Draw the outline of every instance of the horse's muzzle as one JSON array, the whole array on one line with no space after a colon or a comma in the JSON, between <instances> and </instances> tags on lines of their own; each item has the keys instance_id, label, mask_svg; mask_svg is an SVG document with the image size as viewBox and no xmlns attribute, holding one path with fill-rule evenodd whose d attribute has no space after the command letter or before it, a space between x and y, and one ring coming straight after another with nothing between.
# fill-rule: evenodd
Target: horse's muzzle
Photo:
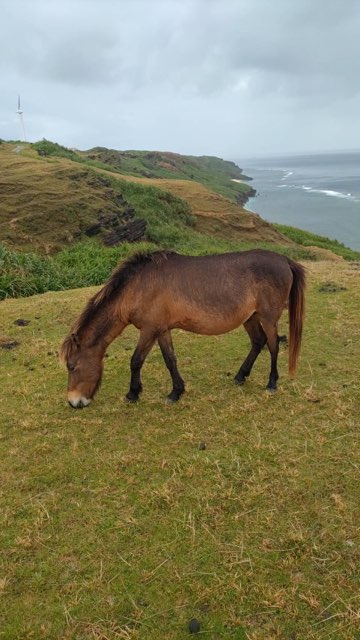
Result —
<instances>
[{"instance_id":1,"label":"horse's muzzle","mask_svg":"<svg viewBox=\"0 0 360 640\"><path fill-rule=\"evenodd\" d=\"M68 399L68 402L71 407L77 409L81 409L89 405L91 401L91 400L84 397L79 397L81 398L74 398Z\"/></svg>"}]
</instances>

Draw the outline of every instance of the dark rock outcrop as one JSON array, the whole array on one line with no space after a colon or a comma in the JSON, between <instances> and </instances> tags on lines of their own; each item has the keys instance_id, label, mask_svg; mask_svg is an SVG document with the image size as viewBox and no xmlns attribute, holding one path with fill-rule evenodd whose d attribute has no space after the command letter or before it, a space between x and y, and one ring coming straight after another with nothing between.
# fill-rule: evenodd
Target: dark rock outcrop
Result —
<instances>
[{"instance_id":1,"label":"dark rock outcrop","mask_svg":"<svg viewBox=\"0 0 360 640\"><path fill-rule=\"evenodd\" d=\"M255 197L257 193L255 189L251 187L245 192L239 192L236 196L236 201L240 206L244 207L250 198Z\"/></svg>"},{"instance_id":2,"label":"dark rock outcrop","mask_svg":"<svg viewBox=\"0 0 360 640\"><path fill-rule=\"evenodd\" d=\"M135 242L140 240L144 236L146 229L147 222L143 219L136 219L120 226L114 229L103 238L103 241L106 246L114 246L126 241L127 242Z\"/></svg>"}]
</instances>

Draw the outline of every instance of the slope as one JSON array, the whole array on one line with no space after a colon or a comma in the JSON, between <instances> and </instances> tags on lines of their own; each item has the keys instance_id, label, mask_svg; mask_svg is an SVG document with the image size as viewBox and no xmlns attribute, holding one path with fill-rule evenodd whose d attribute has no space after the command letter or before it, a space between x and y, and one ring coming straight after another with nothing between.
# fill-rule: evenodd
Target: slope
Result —
<instances>
[{"instance_id":1,"label":"slope","mask_svg":"<svg viewBox=\"0 0 360 640\"><path fill-rule=\"evenodd\" d=\"M194 181L140 178L122 176L114 171L106 171L94 165L88 166L70 157L39 156L30 145L21 147L3 143L0 147L0 187L3 193L0 229L0 241L11 247L24 249L35 248L51 252L86 237L89 228L106 219L108 231L114 221L126 221L129 216L148 221L148 238L157 241L151 227L172 223L181 228L195 226L195 231L237 241L252 241L275 242L286 245L292 243L257 215L247 212L234 202ZM134 183L132 189L128 182ZM194 212L196 220L190 215Z\"/></svg>"}]
</instances>

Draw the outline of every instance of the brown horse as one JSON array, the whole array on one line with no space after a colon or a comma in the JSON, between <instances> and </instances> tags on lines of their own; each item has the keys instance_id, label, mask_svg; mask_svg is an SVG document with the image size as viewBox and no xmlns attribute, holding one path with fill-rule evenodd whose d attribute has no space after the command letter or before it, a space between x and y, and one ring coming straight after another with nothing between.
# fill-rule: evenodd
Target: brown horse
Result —
<instances>
[{"instance_id":1,"label":"brown horse","mask_svg":"<svg viewBox=\"0 0 360 640\"><path fill-rule=\"evenodd\" d=\"M171 375L173 388L168 397L169 401L177 401L186 388L178 370L170 330L178 328L204 335L224 334L243 324L251 339L251 349L235 377L236 384L244 384L261 349L267 344L271 355L271 368L267 389L274 392L278 378L277 361L279 342L277 324L284 308L289 306L289 373L294 374L300 347L304 313L304 299L305 279L303 266L279 254L261 249L243 252L197 257L185 256L169 251L161 251L135 255L119 266L101 290L90 300L62 345L61 356L68 368L68 401L72 407L79 408L89 404L101 382L104 355L109 344L131 323L140 331L139 341L131 359L131 381L127 399L133 402L137 401L142 388L140 376L141 367L156 340L159 344L165 363Z\"/></svg>"}]
</instances>

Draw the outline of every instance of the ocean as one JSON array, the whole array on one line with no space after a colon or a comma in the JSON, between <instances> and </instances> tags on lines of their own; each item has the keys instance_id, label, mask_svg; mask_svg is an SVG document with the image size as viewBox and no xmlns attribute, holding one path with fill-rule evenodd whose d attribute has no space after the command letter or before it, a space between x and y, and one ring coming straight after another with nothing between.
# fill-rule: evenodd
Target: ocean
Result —
<instances>
[{"instance_id":1,"label":"ocean","mask_svg":"<svg viewBox=\"0 0 360 640\"><path fill-rule=\"evenodd\" d=\"M340 241L350 248L360 251L360 152L334 153L288 156L236 161L245 174L254 178L250 184L257 190L257 196L248 201L246 208L261 215L264 219L297 227Z\"/></svg>"}]
</instances>

